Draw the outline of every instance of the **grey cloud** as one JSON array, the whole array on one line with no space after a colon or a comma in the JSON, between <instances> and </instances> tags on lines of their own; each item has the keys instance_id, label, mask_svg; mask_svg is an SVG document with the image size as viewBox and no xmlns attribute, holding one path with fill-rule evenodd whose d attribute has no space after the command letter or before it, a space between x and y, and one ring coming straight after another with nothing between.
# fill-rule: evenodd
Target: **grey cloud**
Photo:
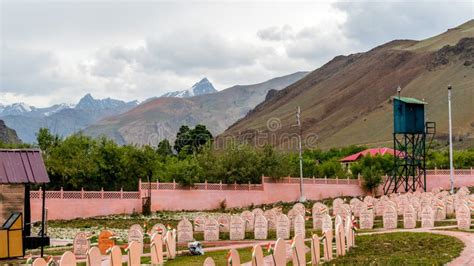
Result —
<instances>
[{"instance_id":1,"label":"grey cloud","mask_svg":"<svg viewBox=\"0 0 474 266\"><path fill-rule=\"evenodd\" d=\"M292 39L295 37L294 34L292 27L288 25L284 25L283 27L278 27L274 26L259 30L257 33L257 35L260 39L270 41L280 41Z\"/></svg>"},{"instance_id":2,"label":"grey cloud","mask_svg":"<svg viewBox=\"0 0 474 266\"><path fill-rule=\"evenodd\" d=\"M259 47L237 40L229 40L217 34L199 34L187 32L176 32L162 37L147 40L145 46L135 49L115 48L97 57L97 63L92 74L99 75L117 74L124 67L123 62L133 66L137 71L151 73L158 71L171 71L177 73L189 73L195 71L232 68L251 65L255 64L259 56L273 53L273 48Z\"/></svg>"},{"instance_id":3,"label":"grey cloud","mask_svg":"<svg viewBox=\"0 0 474 266\"><path fill-rule=\"evenodd\" d=\"M335 7L347 13L347 20L343 27L344 33L350 38L363 43L366 48L385 43L394 39L423 39L440 33L446 30L447 25L456 26L474 17L474 1L399 1L395 2L389 1L385 2L367 1L359 1L357 2L339 2L334 4Z\"/></svg>"},{"instance_id":4,"label":"grey cloud","mask_svg":"<svg viewBox=\"0 0 474 266\"><path fill-rule=\"evenodd\" d=\"M51 53L16 48L14 49L8 47L2 46L0 59L1 63L0 72L0 87L2 88L2 92L10 92L22 94L39 95L49 92L51 92L65 84L65 82L58 73L56 68L58 63L56 57Z\"/></svg>"}]
</instances>

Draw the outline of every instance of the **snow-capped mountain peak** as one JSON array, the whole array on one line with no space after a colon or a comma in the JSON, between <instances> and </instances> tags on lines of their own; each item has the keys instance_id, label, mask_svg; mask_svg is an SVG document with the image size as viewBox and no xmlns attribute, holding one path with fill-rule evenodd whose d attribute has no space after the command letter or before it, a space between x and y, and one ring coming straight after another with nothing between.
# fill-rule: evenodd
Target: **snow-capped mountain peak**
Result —
<instances>
[{"instance_id":1,"label":"snow-capped mountain peak","mask_svg":"<svg viewBox=\"0 0 474 266\"><path fill-rule=\"evenodd\" d=\"M198 82L193 85L190 89L165 93L165 94L160 97L169 97L186 98L201 95L213 93L217 92L217 91L212 84L207 78L203 78Z\"/></svg>"}]
</instances>

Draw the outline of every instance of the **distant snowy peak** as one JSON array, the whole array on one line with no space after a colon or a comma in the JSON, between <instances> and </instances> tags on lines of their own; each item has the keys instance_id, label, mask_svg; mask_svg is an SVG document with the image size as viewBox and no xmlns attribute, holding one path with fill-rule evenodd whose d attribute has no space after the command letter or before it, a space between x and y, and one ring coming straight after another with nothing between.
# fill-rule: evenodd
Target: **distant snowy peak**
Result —
<instances>
[{"instance_id":1,"label":"distant snowy peak","mask_svg":"<svg viewBox=\"0 0 474 266\"><path fill-rule=\"evenodd\" d=\"M167 97L186 98L201 95L214 93L217 92L217 91L212 84L207 78L203 78L202 80L193 85L190 89L186 90L170 92L163 95L160 97Z\"/></svg>"},{"instance_id":2,"label":"distant snowy peak","mask_svg":"<svg viewBox=\"0 0 474 266\"><path fill-rule=\"evenodd\" d=\"M76 106L75 108L79 109L88 110L101 110L117 108L123 106L135 106L139 103L136 101L126 102L109 98L101 99L94 99L90 93L88 93L82 98L80 100Z\"/></svg>"},{"instance_id":3,"label":"distant snowy peak","mask_svg":"<svg viewBox=\"0 0 474 266\"><path fill-rule=\"evenodd\" d=\"M103 99L94 99L91 94L87 94L82 98L81 98L77 105L64 103L52 105L51 107L38 108L28 105L24 103L16 103L9 105L4 105L0 104L0 116L17 115L22 115L32 117L41 117L50 116L59 112L66 109L76 109L92 111L105 110L118 109L122 109L127 110L134 107L138 105L138 101L134 101L126 102L109 98Z\"/></svg>"},{"instance_id":4,"label":"distant snowy peak","mask_svg":"<svg viewBox=\"0 0 474 266\"><path fill-rule=\"evenodd\" d=\"M3 115L16 115L30 112L35 108L26 104L21 102L22 103L16 103L9 105L3 106L2 104L0 107L0 113Z\"/></svg>"}]
</instances>

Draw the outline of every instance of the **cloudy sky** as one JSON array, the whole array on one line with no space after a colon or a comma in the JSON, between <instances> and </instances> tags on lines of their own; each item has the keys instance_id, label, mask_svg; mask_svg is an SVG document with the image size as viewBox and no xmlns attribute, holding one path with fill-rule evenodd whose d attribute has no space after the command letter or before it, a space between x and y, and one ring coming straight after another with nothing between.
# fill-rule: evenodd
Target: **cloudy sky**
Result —
<instances>
[{"instance_id":1,"label":"cloudy sky","mask_svg":"<svg viewBox=\"0 0 474 266\"><path fill-rule=\"evenodd\" d=\"M474 1L432 1L382 2L378 1L332 2L282 2L176 1L172 2L156 1L42 1L0 0L1 34L0 104L22 102L37 106L47 106L58 102L75 103L87 92L98 98L110 97L125 100L141 100L175 90L187 89L203 77L207 77L220 90L236 84L250 84L298 71L315 69L337 55L365 51L375 46L394 39L422 39L442 32L474 17Z\"/></svg>"}]
</instances>

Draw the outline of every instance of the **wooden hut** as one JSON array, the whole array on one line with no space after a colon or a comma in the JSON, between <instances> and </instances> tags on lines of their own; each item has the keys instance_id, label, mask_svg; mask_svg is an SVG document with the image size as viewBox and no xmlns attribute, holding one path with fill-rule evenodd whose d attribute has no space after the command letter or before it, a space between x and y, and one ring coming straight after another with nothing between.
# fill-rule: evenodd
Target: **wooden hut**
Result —
<instances>
[{"instance_id":1,"label":"wooden hut","mask_svg":"<svg viewBox=\"0 0 474 266\"><path fill-rule=\"evenodd\" d=\"M0 224L4 230L7 230L6 226L9 225L8 219L12 217L12 213L16 215L21 214L22 219L22 249L40 247L49 244L49 239L44 236L43 231L39 234L31 235L31 229L30 188L33 185L43 185L50 182L43 160L40 149L0 149ZM45 201L43 196L43 203L42 228L44 228ZM7 243L0 243L0 245L7 245Z\"/></svg>"}]
</instances>

